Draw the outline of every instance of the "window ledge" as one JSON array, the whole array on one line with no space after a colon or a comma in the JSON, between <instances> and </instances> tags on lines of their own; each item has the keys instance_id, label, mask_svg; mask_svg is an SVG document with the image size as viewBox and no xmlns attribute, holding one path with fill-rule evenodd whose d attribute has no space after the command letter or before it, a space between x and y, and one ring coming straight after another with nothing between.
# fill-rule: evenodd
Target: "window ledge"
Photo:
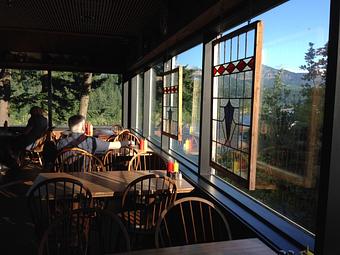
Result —
<instances>
[{"instance_id":1,"label":"window ledge","mask_svg":"<svg viewBox=\"0 0 340 255\"><path fill-rule=\"evenodd\" d=\"M184 178L201 190L209 196L241 222L251 229L263 241L274 250L292 250L296 252L303 250L308 246L310 250L314 251L314 244L315 236L311 233L282 216L279 215L266 206L253 199L241 191L233 187L214 175L198 176L198 166L187 160L171 150L165 151L160 148L149 138L151 148L165 157L171 157L176 159L180 164L180 168Z\"/></svg>"},{"instance_id":2,"label":"window ledge","mask_svg":"<svg viewBox=\"0 0 340 255\"><path fill-rule=\"evenodd\" d=\"M254 232L266 243L272 248L276 250L284 249L285 250L292 250L296 252L303 250L308 246L310 250L314 250L314 242L315 236L311 233L285 218L280 216L265 206L254 200L247 195L226 183L214 175L200 176L191 171L187 170L183 172L185 177L195 184L206 194L216 201L221 206L247 226Z\"/></svg>"}]
</instances>

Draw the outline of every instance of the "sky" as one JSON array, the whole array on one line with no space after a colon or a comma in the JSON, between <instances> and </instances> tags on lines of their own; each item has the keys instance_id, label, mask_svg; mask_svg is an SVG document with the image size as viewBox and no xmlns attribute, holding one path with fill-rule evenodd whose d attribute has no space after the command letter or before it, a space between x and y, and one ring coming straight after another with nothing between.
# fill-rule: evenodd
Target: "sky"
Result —
<instances>
[{"instance_id":1,"label":"sky","mask_svg":"<svg viewBox=\"0 0 340 255\"><path fill-rule=\"evenodd\" d=\"M252 19L251 21L262 20L264 28L263 41L262 63L277 69L282 68L294 72L304 72L298 67L304 64L304 55L308 48L308 42L314 42L315 48L322 47L328 40L330 0L291 0L279 6ZM182 65L188 65L192 67L202 67L202 43L189 50L177 56L177 62Z\"/></svg>"}]
</instances>

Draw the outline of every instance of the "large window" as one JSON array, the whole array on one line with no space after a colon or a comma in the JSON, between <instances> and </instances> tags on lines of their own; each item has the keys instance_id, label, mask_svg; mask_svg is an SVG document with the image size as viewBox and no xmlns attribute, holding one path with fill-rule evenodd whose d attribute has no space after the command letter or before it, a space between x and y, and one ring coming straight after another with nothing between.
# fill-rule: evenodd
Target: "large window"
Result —
<instances>
[{"instance_id":1,"label":"large window","mask_svg":"<svg viewBox=\"0 0 340 255\"><path fill-rule=\"evenodd\" d=\"M162 110L162 96L163 78L162 73L163 75L163 63L160 63L152 67L151 72L151 126L150 135L151 139L155 141L156 143L160 144L161 140Z\"/></svg>"},{"instance_id":2,"label":"large window","mask_svg":"<svg viewBox=\"0 0 340 255\"><path fill-rule=\"evenodd\" d=\"M223 171L216 169L215 174L230 183L242 189L251 196L315 234L317 199L320 165L320 158L324 105L325 77L327 58L327 50L329 10L329 1L324 2L304 0L292 0L253 19L262 21L264 26L263 35L261 90L260 112L257 133L258 137L257 141L256 184L255 190L251 191L232 179ZM243 119L247 119L247 114L243 114ZM242 162L236 166L241 167Z\"/></svg>"},{"instance_id":3,"label":"large window","mask_svg":"<svg viewBox=\"0 0 340 255\"><path fill-rule=\"evenodd\" d=\"M173 58L172 68L183 66L183 75L182 80L183 80L182 103L182 141L180 142L172 138L170 146L172 150L195 163L198 163L200 124L200 113L201 97L202 75L202 44L199 45L180 54Z\"/></svg>"},{"instance_id":4,"label":"large window","mask_svg":"<svg viewBox=\"0 0 340 255\"><path fill-rule=\"evenodd\" d=\"M87 120L91 122L93 125L108 126L115 124L121 124L122 112L122 85L119 76L115 74L79 73L81 72L67 72L53 71L52 75L53 97L52 95L53 113L53 125L58 126L67 126L67 121L70 116L79 113L86 116Z\"/></svg>"},{"instance_id":5,"label":"large window","mask_svg":"<svg viewBox=\"0 0 340 255\"><path fill-rule=\"evenodd\" d=\"M0 126L3 126L6 120L9 126L26 126L28 120L30 116L29 111L32 106L38 106L44 109L47 117L48 91L48 86L47 82L48 72L46 71L7 69L0 69Z\"/></svg>"}]
</instances>

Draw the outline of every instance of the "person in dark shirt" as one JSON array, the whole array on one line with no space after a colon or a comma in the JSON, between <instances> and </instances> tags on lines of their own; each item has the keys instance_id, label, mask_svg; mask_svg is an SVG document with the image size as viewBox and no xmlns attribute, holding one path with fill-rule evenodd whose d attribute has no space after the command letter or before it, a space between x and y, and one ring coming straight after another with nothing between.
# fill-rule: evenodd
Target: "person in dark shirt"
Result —
<instances>
[{"instance_id":1,"label":"person in dark shirt","mask_svg":"<svg viewBox=\"0 0 340 255\"><path fill-rule=\"evenodd\" d=\"M8 146L9 164L11 168L18 169L21 163L19 154L26 150L30 150L34 148L38 139L44 136L48 128L48 120L44 115L44 111L41 107L33 106L30 110L30 117L26 126L22 134L14 138L12 142Z\"/></svg>"},{"instance_id":2,"label":"person in dark shirt","mask_svg":"<svg viewBox=\"0 0 340 255\"><path fill-rule=\"evenodd\" d=\"M47 130L48 126L48 122L47 118L43 115L44 111L40 107L34 106L33 106L30 111L31 116L24 131L22 135L20 135L17 139L17 144L20 148L24 148L28 150L34 148L36 140L40 138L44 135Z\"/></svg>"},{"instance_id":3,"label":"person in dark shirt","mask_svg":"<svg viewBox=\"0 0 340 255\"><path fill-rule=\"evenodd\" d=\"M86 151L92 154L101 154L105 152L110 149L118 149L125 146L133 145L133 142L129 141L117 142L106 142L94 137L84 136L85 128L85 120L84 116L80 115L75 115L69 118L68 123L71 133L66 137L59 140L57 144L57 150L60 151L64 148L68 148L77 147Z\"/></svg>"}]
</instances>

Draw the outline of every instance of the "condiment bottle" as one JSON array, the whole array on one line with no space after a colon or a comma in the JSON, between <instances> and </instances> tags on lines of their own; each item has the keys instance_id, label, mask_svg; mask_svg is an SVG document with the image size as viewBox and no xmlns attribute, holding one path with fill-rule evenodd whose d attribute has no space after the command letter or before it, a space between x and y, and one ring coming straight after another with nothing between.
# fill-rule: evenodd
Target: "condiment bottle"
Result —
<instances>
[{"instance_id":1,"label":"condiment bottle","mask_svg":"<svg viewBox=\"0 0 340 255\"><path fill-rule=\"evenodd\" d=\"M179 171L179 164L175 159L174 166L174 173L178 173Z\"/></svg>"},{"instance_id":2,"label":"condiment bottle","mask_svg":"<svg viewBox=\"0 0 340 255\"><path fill-rule=\"evenodd\" d=\"M168 160L167 167L167 172L169 176L174 172L174 162L170 160L169 162Z\"/></svg>"},{"instance_id":3,"label":"condiment bottle","mask_svg":"<svg viewBox=\"0 0 340 255\"><path fill-rule=\"evenodd\" d=\"M88 122L85 122L85 135L89 135L89 127Z\"/></svg>"},{"instance_id":4,"label":"condiment bottle","mask_svg":"<svg viewBox=\"0 0 340 255\"><path fill-rule=\"evenodd\" d=\"M144 139L140 139L139 149L143 151L144 149Z\"/></svg>"},{"instance_id":5,"label":"condiment bottle","mask_svg":"<svg viewBox=\"0 0 340 255\"><path fill-rule=\"evenodd\" d=\"M89 136L93 136L93 126L90 122L89 125Z\"/></svg>"},{"instance_id":6,"label":"condiment bottle","mask_svg":"<svg viewBox=\"0 0 340 255\"><path fill-rule=\"evenodd\" d=\"M147 151L148 149L148 142L145 138L144 143L144 150Z\"/></svg>"}]
</instances>

